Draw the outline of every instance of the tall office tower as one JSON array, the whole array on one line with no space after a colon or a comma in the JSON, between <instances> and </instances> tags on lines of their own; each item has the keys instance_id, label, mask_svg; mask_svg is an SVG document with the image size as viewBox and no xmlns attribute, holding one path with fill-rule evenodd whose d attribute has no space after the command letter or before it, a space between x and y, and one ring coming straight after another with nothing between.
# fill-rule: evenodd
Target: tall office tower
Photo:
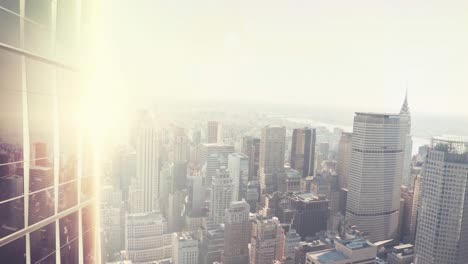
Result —
<instances>
[{"instance_id":1,"label":"tall office tower","mask_svg":"<svg viewBox=\"0 0 468 264\"><path fill-rule=\"evenodd\" d=\"M255 213L257 208L257 204L259 200L260 195L259 194L259 187L258 182L254 181L250 181L248 184L246 193L246 197L245 199L247 203L248 203L250 207L251 213Z\"/></svg>"},{"instance_id":2,"label":"tall office tower","mask_svg":"<svg viewBox=\"0 0 468 264\"><path fill-rule=\"evenodd\" d=\"M102 186L101 192L100 207L101 233L101 237L103 241L103 247L104 257L106 261L112 261L116 258L113 257L118 254L124 247L123 243L125 236L125 228L122 222L123 211L122 192L117 188L111 185Z\"/></svg>"},{"instance_id":3,"label":"tall office tower","mask_svg":"<svg viewBox=\"0 0 468 264\"><path fill-rule=\"evenodd\" d=\"M422 175L417 175L415 178L414 184L413 195L413 202L411 215L410 232L410 237L409 242L414 243L416 237L417 223L418 214L420 205L422 186Z\"/></svg>"},{"instance_id":4,"label":"tall office tower","mask_svg":"<svg viewBox=\"0 0 468 264\"><path fill-rule=\"evenodd\" d=\"M129 259L134 263L144 263L170 258L172 254L171 235L167 233L167 222L160 213L154 212L149 213L135 214L126 214L126 228L125 249Z\"/></svg>"},{"instance_id":5,"label":"tall office tower","mask_svg":"<svg viewBox=\"0 0 468 264\"><path fill-rule=\"evenodd\" d=\"M176 163L177 162L187 162L188 160L188 144L189 144L185 129L183 128L178 127L174 128L174 133L172 143L172 158L171 160Z\"/></svg>"},{"instance_id":6,"label":"tall office tower","mask_svg":"<svg viewBox=\"0 0 468 264\"><path fill-rule=\"evenodd\" d=\"M273 126L267 126L262 129L260 146L259 169L259 180L262 193L272 193L278 189L278 180L284 173L285 144L286 131L285 127Z\"/></svg>"},{"instance_id":7,"label":"tall office tower","mask_svg":"<svg viewBox=\"0 0 468 264\"><path fill-rule=\"evenodd\" d=\"M391 114L363 113L358 112L354 118L351 157L351 165L348 183L347 208L346 217L352 225L356 225L360 231L365 233L370 241L378 241L397 238L399 217L401 178L406 146L406 136L409 128L406 115Z\"/></svg>"},{"instance_id":8,"label":"tall office tower","mask_svg":"<svg viewBox=\"0 0 468 264\"><path fill-rule=\"evenodd\" d=\"M117 153L112 161L112 170L113 176L112 176L115 180L113 185L122 191L122 198L124 201L128 201L128 193L131 179L136 177L136 152L131 150L125 149L120 149Z\"/></svg>"},{"instance_id":9,"label":"tall office tower","mask_svg":"<svg viewBox=\"0 0 468 264\"><path fill-rule=\"evenodd\" d=\"M343 132L340 139L338 146L337 169L339 180L339 184L340 188L348 188L348 182L350 170L351 162L351 153L352 145L351 147L352 139L352 133Z\"/></svg>"},{"instance_id":10,"label":"tall office tower","mask_svg":"<svg viewBox=\"0 0 468 264\"><path fill-rule=\"evenodd\" d=\"M100 261L100 243L97 218L98 208L95 197L94 158L89 153L94 152L91 137L79 128L88 126L80 123L80 114L84 108L86 89L82 86L85 63L88 56L84 47L92 33L94 1L86 0L70 2L65 0L40 2L38 1L0 1L0 186L0 263L88 263Z\"/></svg>"},{"instance_id":11,"label":"tall office tower","mask_svg":"<svg viewBox=\"0 0 468 264\"><path fill-rule=\"evenodd\" d=\"M289 200L290 206L294 211L294 214L291 227L296 230L303 240L304 238L316 236L317 231L318 232L327 230L327 223L329 215L329 200L323 195L315 195L311 193L293 193L286 196Z\"/></svg>"},{"instance_id":12,"label":"tall office tower","mask_svg":"<svg viewBox=\"0 0 468 264\"><path fill-rule=\"evenodd\" d=\"M173 176L173 172L174 168L173 164L170 162L164 161L166 162L161 162L161 165L159 174L160 184L159 182L160 190L159 194L160 196L159 201L159 205L160 211L164 214L162 215L167 215L167 205L169 201L169 194L172 193Z\"/></svg>"},{"instance_id":13,"label":"tall office tower","mask_svg":"<svg viewBox=\"0 0 468 264\"><path fill-rule=\"evenodd\" d=\"M285 168L285 172L282 178L279 179L278 190L278 191L283 192L296 192L300 191L301 181L302 178L303 180L302 174L298 171L290 168L286 166Z\"/></svg>"},{"instance_id":14,"label":"tall office tower","mask_svg":"<svg viewBox=\"0 0 468 264\"><path fill-rule=\"evenodd\" d=\"M228 169L233 180L233 186L232 201L238 201L246 198L246 194L249 176L249 158L243 154L237 153L233 153L228 156Z\"/></svg>"},{"instance_id":15,"label":"tall office tower","mask_svg":"<svg viewBox=\"0 0 468 264\"><path fill-rule=\"evenodd\" d=\"M171 192L178 191L185 189L186 187L188 171L188 162L184 161L178 161L173 163L173 169L171 187Z\"/></svg>"},{"instance_id":16,"label":"tall office tower","mask_svg":"<svg viewBox=\"0 0 468 264\"><path fill-rule=\"evenodd\" d=\"M232 179L228 170L223 167L217 170L217 175L213 179L211 187L211 191L210 214L211 218L214 224L220 224L224 222L224 217L225 209L229 208L229 206L232 200L233 186Z\"/></svg>"},{"instance_id":17,"label":"tall office tower","mask_svg":"<svg viewBox=\"0 0 468 264\"><path fill-rule=\"evenodd\" d=\"M183 264L198 264L199 256L198 241L193 238L189 233L180 233L182 234L173 233L172 238L172 263Z\"/></svg>"},{"instance_id":18,"label":"tall office tower","mask_svg":"<svg viewBox=\"0 0 468 264\"><path fill-rule=\"evenodd\" d=\"M228 155L234 153L234 146L230 145L216 144L201 144L199 147L199 156L198 160L199 162L199 166L201 167L205 166L205 186L210 188L212 178L216 175L216 171L222 166L227 167L228 165Z\"/></svg>"},{"instance_id":19,"label":"tall office tower","mask_svg":"<svg viewBox=\"0 0 468 264\"><path fill-rule=\"evenodd\" d=\"M314 252L308 253L306 263L323 264L334 264L353 263L372 264L376 263L377 250L377 246L362 238L356 238L349 240L341 240L339 239L335 240L335 248Z\"/></svg>"},{"instance_id":20,"label":"tall office tower","mask_svg":"<svg viewBox=\"0 0 468 264\"><path fill-rule=\"evenodd\" d=\"M283 258L288 259L294 259L295 257L295 248L300 245L301 239L301 238L299 234L294 229L290 229L287 233L284 234L284 249Z\"/></svg>"},{"instance_id":21,"label":"tall office tower","mask_svg":"<svg viewBox=\"0 0 468 264\"><path fill-rule=\"evenodd\" d=\"M203 236L201 240L200 255L200 263L209 263L220 262L222 259L222 253L224 249L224 225L216 225L209 228L205 225L203 227L204 231Z\"/></svg>"},{"instance_id":22,"label":"tall office tower","mask_svg":"<svg viewBox=\"0 0 468 264\"><path fill-rule=\"evenodd\" d=\"M249 157L249 180L252 181L257 181L258 179L259 162L260 144L260 139L249 136L245 136L242 140L241 153Z\"/></svg>"},{"instance_id":23,"label":"tall office tower","mask_svg":"<svg viewBox=\"0 0 468 264\"><path fill-rule=\"evenodd\" d=\"M184 219L185 208L186 204L185 204L188 194L186 189L181 190L177 190L169 194L167 208L167 212L168 232L172 233L173 232L179 232L183 229L184 223L185 217Z\"/></svg>"},{"instance_id":24,"label":"tall office tower","mask_svg":"<svg viewBox=\"0 0 468 264\"><path fill-rule=\"evenodd\" d=\"M252 228L250 248L249 261L250 264L270 264L274 260L279 260L283 253L283 249L280 242L281 238L283 234L283 229L278 219L274 217L266 219L259 216L252 222Z\"/></svg>"},{"instance_id":25,"label":"tall office tower","mask_svg":"<svg viewBox=\"0 0 468 264\"><path fill-rule=\"evenodd\" d=\"M303 128L299 129L294 129L292 136L290 163L291 168L296 170L300 172L303 177L310 176L314 175L315 170L314 167L315 154L316 134L316 130L308 128Z\"/></svg>"},{"instance_id":26,"label":"tall office tower","mask_svg":"<svg viewBox=\"0 0 468 264\"><path fill-rule=\"evenodd\" d=\"M187 209L189 210L192 216L201 216L204 212L203 208L204 206L205 201L205 197L203 189L202 177L200 176L190 176L189 178L188 176L189 182L189 186L188 199L189 205Z\"/></svg>"},{"instance_id":27,"label":"tall office tower","mask_svg":"<svg viewBox=\"0 0 468 264\"><path fill-rule=\"evenodd\" d=\"M209 144L205 143L199 146L199 161L198 165L202 166L206 163L207 157L208 157L213 154L217 155L220 162L220 166L226 166L227 168L228 162L228 158L229 154L231 154L235 152L234 146L232 145L219 144L215 143L212 144L208 143Z\"/></svg>"},{"instance_id":28,"label":"tall office tower","mask_svg":"<svg viewBox=\"0 0 468 264\"><path fill-rule=\"evenodd\" d=\"M417 227L415 249L415 264L431 264L435 263L454 264L466 263L468 256L468 139L452 137L438 137L432 139L432 145L428 152L426 161L423 167L423 179L419 211L417 221Z\"/></svg>"},{"instance_id":29,"label":"tall office tower","mask_svg":"<svg viewBox=\"0 0 468 264\"><path fill-rule=\"evenodd\" d=\"M340 210L340 190L338 187L338 178L336 174L324 172L322 172L313 177L310 190L312 193L324 195L329 200L329 204L330 216L328 222L328 230L335 230L336 226L334 223L336 223L336 219L334 219L337 215Z\"/></svg>"},{"instance_id":30,"label":"tall office tower","mask_svg":"<svg viewBox=\"0 0 468 264\"><path fill-rule=\"evenodd\" d=\"M411 239L411 226L412 218L411 220L413 210L412 209L413 205L414 195L413 191L408 189L406 186L402 186L401 191L401 198L403 201L403 209L400 213L400 217L401 221L400 225L401 239L404 242L412 242Z\"/></svg>"},{"instance_id":31,"label":"tall office tower","mask_svg":"<svg viewBox=\"0 0 468 264\"><path fill-rule=\"evenodd\" d=\"M137 179L136 183L142 195L143 207L143 212L147 213L154 211L158 208L159 188L159 163L158 134L150 122L141 126L138 132L136 141Z\"/></svg>"},{"instance_id":32,"label":"tall office tower","mask_svg":"<svg viewBox=\"0 0 468 264\"><path fill-rule=\"evenodd\" d=\"M402 170L403 170L402 175L402 183L405 185L409 186L411 182L410 176L411 172L412 164L412 147L411 124L411 119L410 110L408 105L407 94L406 94L403 105L402 106L400 111L400 115L405 117L407 128L405 139L406 140L405 147L403 167Z\"/></svg>"},{"instance_id":33,"label":"tall office tower","mask_svg":"<svg viewBox=\"0 0 468 264\"><path fill-rule=\"evenodd\" d=\"M220 124L216 121L208 121L207 126L207 143L222 143L221 138L221 131Z\"/></svg>"},{"instance_id":34,"label":"tall office tower","mask_svg":"<svg viewBox=\"0 0 468 264\"><path fill-rule=\"evenodd\" d=\"M224 243L223 264L247 264L249 259L248 245L250 238L250 227L251 223L249 218L250 206L244 201L238 201L231 203L229 209L226 209L224 221L225 228L224 237Z\"/></svg>"}]
</instances>

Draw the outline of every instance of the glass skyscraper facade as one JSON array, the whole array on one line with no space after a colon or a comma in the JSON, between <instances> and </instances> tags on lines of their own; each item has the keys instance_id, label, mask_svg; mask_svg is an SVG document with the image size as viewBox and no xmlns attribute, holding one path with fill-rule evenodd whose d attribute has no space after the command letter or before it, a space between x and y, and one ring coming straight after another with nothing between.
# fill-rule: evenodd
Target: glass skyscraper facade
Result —
<instances>
[{"instance_id":1,"label":"glass skyscraper facade","mask_svg":"<svg viewBox=\"0 0 468 264\"><path fill-rule=\"evenodd\" d=\"M90 139L84 135L80 122L80 113L85 95L81 77L82 71L80 66L81 42L91 22L91 1L71 0L0 0L0 263L99 263L98 239L95 224L95 208L93 160Z\"/></svg>"}]
</instances>

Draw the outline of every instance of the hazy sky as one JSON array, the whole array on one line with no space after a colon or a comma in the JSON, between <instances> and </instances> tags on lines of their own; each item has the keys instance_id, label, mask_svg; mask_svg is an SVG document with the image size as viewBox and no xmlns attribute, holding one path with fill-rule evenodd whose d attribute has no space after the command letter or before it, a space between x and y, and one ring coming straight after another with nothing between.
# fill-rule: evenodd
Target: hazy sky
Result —
<instances>
[{"instance_id":1,"label":"hazy sky","mask_svg":"<svg viewBox=\"0 0 468 264\"><path fill-rule=\"evenodd\" d=\"M468 1L354 0L290 0L276 1L236 0L232 1L210 0L163 1L149 0L109 0L103 17L106 24L103 36L107 43L105 56L109 73L103 77L112 80L112 86L129 88L127 97L146 102L161 100L223 100L292 103L343 108L359 111L398 111L408 85L411 111L468 114Z\"/></svg>"}]
</instances>

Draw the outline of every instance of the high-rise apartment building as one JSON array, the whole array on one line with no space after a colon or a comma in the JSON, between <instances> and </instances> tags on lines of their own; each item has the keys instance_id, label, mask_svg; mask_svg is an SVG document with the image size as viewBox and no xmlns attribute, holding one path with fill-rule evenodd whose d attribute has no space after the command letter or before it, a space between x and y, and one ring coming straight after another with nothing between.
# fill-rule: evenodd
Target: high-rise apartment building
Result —
<instances>
[{"instance_id":1,"label":"high-rise apartment building","mask_svg":"<svg viewBox=\"0 0 468 264\"><path fill-rule=\"evenodd\" d=\"M241 153L249 157L249 180L252 181L257 181L258 179L259 162L260 144L260 139L249 136L244 136L242 142Z\"/></svg>"},{"instance_id":2,"label":"high-rise apartment building","mask_svg":"<svg viewBox=\"0 0 468 264\"><path fill-rule=\"evenodd\" d=\"M213 179L211 186L210 216L214 224L220 224L224 222L224 217L225 209L229 208L229 206L232 200L233 186L232 179L228 170L223 167L217 170L217 175Z\"/></svg>"},{"instance_id":3,"label":"high-rise apartment building","mask_svg":"<svg viewBox=\"0 0 468 264\"><path fill-rule=\"evenodd\" d=\"M198 264L199 258L199 254L198 241L193 238L187 233L173 233L172 238L172 263L183 264Z\"/></svg>"},{"instance_id":4,"label":"high-rise apartment building","mask_svg":"<svg viewBox=\"0 0 468 264\"><path fill-rule=\"evenodd\" d=\"M337 171L339 179L339 184L340 188L347 188L348 186L349 173L350 169L351 155L351 151L352 133L343 132L339 141L338 148L337 167Z\"/></svg>"},{"instance_id":5,"label":"high-rise apartment building","mask_svg":"<svg viewBox=\"0 0 468 264\"><path fill-rule=\"evenodd\" d=\"M300 172L303 177L310 176L314 175L315 170L314 167L315 154L316 136L316 130L309 128L303 128L299 129L293 129L292 139L290 160L290 164L291 168L296 170Z\"/></svg>"},{"instance_id":6,"label":"high-rise apartment building","mask_svg":"<svg viewBox=\"0 0 468 264\"><path fill-rule=\"evenodd\" d=\"M93 151L92 139L81 128L79 114L84 108L86 90L83 83L81 66L85 66L86 59L85 46L93 19L92 9L93 1L24 1L0 1L0 227L0 263L91 263L100 261L97 208L95 196L95 178Z\"/></svg>"},{"instance_id":7,"label":"high-rise apartment building","mask_svg":"<svg viewBox=\"0 0 468 264\"><path fill-rule=\"evenodd\" d=\"M267 126L262 129L260 146L259 169L259 181L262 193L271 193L278 190L278 180L283 176L284 172L285 144L286 131L285 127L273 126Z\"/></svg>"},{"instance_id":8,"label":"high-rise apartment building","mask_svg":"<svg viewBox=\"0 0 468 264\"><path fill-rule=\"evenodd\" d=\"M221 131L220 124L216 121L208 121L207 126L207 143L221 143Z\"/></svg>"},{"instance_id":9,"label":"high-rise apartment building","mask_svg":"<svg viewBox=\"0 0 468 264\"><path fill-rule=\"evenodd\" d=\"M453 264L467 263L468 255L468 139L453 137L439 137L432 139L432 146L429 148L426 161L423 167L422 189L419 204L419 210L417 220L417 225L415 249L415 264L432 264L436 263Z\"/></svg>"},{"instance_id":10,"label":"high-rise apartment building","mask_svg":"<svg viewBox=\"0 0 468 264\"><path fill-rule=\"evenodd\" d=\"M273 262L273 260L280 260L283 254L283 248L280 242L281 242L284 231L278 219L274 217L269 219L258 216L252 224L252 229L250 249L249 260L249 264L268 264Z\"/></svg>"},{"instance_id":11,"label":"high-rise apartment building","mask_svg":"<svg viewBox=\"0 0 468 264\"><path fill-rule=\"evenodd\" d=\"M238 201L242 199L245 199L246 195L247 187L249 179L249 158L245 155L238 153L233 153L228 156L228 169L232 178L233 182L233 186L232 201Z\"/></svg>"},{"instance_id":12,"label":"high-rise apartment building","mask_svg":"<svg viewBox=\"0 0 468 264\"><path fill-rule=\"evenodd\" d=\"M201 144L199 147L199 155L198 159L200 167L204 167L205 169L204 175L205 179L205 186L209 188L211 185L211 179L215 176L218 169L223 166L227 168L228 164L228 156L235 152L234 146L230 145L218 144Z\"/></svg>"},{"instance_id":13,"label":"high-rise apartment building","mask_svg":"<svg viewBox=\"0 0 468 264\"><path fill-rule=\"evenodd\" d=\"M229 209L226 209L224 221L225 228L224 235L224 243L223 264L237 264L248 263L249 257L248 244L250 239L251 223L249 218L250 206L244 201L238 201L231 203Z\"/></svg>"},{"instance_id":14,"label":"high-rise apartment building","mask_svg":"<svg viewBox=\"0 0 468 264\"><path fill-rule=\"evenodd\" d=\"M400 200L400 190L406 146L406 138L409 130L407 116L395 114L363 113L357 112L354 119L352 142L350 175L348 181L347 208L346 216L350 223L354 225L372 241L379 241L398 237L398 231Z\"/></svg>"}]
</instances>

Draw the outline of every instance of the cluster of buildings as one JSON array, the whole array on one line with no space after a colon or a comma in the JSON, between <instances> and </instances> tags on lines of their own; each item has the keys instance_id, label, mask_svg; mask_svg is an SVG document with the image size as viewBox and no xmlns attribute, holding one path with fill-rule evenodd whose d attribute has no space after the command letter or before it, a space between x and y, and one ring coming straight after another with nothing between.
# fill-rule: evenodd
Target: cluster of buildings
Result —
<instances>
[{"instance_id":1,"label":"cluster of buildings","mask_svg":"<svg viewBox=\"0 0 468 264\"><path fill-rule=\"evenodd\" d=\"M157 130L152 117L146 112L140 114L133 128L131 144L119 150L111 163L101 204L103 251L103 261L112 262L125 261L133 263L308 263L396 263L463 263L466 224L464 205L468 166L468 142L455 138L434 138L431 146L421 147L419 154L412 158L411 118L406 98L399 114L356 112L352 132L335 131L333 138L321 136L320 130L309 128L293 128L289 137L288 128L281 126L265 126L254 136L243 136L236 146L224 142L220 123L209 120L205 132L195 129L188 132L180 127L171 127Z\"/></svg>"}]
</instances>

